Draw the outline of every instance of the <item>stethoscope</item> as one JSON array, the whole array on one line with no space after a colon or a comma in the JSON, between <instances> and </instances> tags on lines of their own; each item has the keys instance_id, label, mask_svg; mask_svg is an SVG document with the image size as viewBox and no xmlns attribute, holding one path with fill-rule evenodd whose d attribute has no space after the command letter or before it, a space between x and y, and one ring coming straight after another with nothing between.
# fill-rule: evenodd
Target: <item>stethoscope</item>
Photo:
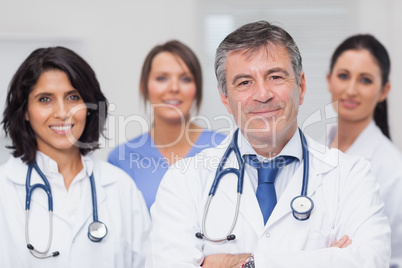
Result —
<instances>
[{"instance_id":1,"label":"stethoscope","mask_svg":"<svg viewBox=\"0 0 402 268\"><path fill-rule=\"evenodd\" d=\"M25 234L26 238L27 246L31 253L34 257L42 259L51 257L55 257L59 255L59 251L56 251L48 255L47 254L50 248L52 242L53 226L53 199L51 189L49 182L46 177L35 162L34 164L30 164L28 168L26 180L26 190L25 223ZM29 215L31 199L33 191L37 188L42 188L46 193L48 198L49 220L49 234L48 243L46 249L42 251L35 249L29 241ZM93 222L89 225L88 230L88 237L91 241L95 242L99 242L106 236L108 231L106 225L98 220L97 199L94 178L93 174L91 174L90 179L92 195L93 213ZM44 184L40 184L38 183L31 186L31 176L33 167L43 180Z\"/></svg>"},{"instance_id":2,"label":"stethoscope","mask_svg":"<svg viewBox=\"0 0 402 268\"><path fill-rule=\"evenodd\" d=\"M241 197L243 189L244 171L245 162L241 155L237 142L239 129L237 129L234 133L231 141L217 169L214 180L212 184L202 218L202 232L197 232L195 237L213 242L220 242L233 240L237 237L232 233L235 227L238 217ZM217 238L212 238L207 235L205 224L211 201L215 194L221 179L226 175L231 173L234 174L238 177L237 190L237 199L235 213L231 226L225 237ZM304 163L303 166L303 177L301 195L297 196L291 201L290 205L294 218L300 221L303 221L308 219L314 206L312 199L307 196L307 191L309 171L309 155L306 138L300 129L299 130L302 146ZM232 168L232 167L224 169L229 157L232 152L235 154L239 167L240 168Z\"/></svg>"}]
</instances>

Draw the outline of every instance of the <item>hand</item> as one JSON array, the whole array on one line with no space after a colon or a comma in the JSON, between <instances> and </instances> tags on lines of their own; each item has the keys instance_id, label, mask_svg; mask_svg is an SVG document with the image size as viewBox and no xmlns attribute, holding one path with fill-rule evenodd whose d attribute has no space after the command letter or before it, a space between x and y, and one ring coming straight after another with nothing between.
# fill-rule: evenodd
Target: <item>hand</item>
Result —
<instances>
[{"instance_id":1,"label":"hand","mask_svg":"<svg viewBox=\"0 0 402 268\"><path fill-rule=\"evenodd\" d=\"M214 254L212 255L206 256L202 265L203 268L238 268L245 262L247 258L251 256L251 254Z\"/></svg>"},{"instance_id":2,"label":"hand","mask_svg":"<svg viewBox=\"0 0 402 268\"><path fill-rule=\"evenodd\" d=\"M333 243L332 243L330 247L345 248L352 244L352 240L346 235L344 235L341 239L337 240Z\"/></svg>"}]
</instances>

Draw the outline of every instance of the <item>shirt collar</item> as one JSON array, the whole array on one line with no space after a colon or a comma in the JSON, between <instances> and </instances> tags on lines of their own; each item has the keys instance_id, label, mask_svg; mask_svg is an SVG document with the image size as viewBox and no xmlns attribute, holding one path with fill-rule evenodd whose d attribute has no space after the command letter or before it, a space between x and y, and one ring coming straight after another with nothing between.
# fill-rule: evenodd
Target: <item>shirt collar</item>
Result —
<instances>
[{"instance_id":1,"label":"shirt collar","mask_svg":"<svg viewBox=\"0 0 402 268\"><path fill-rule=\"evenodd\" d=\"M28 167L20 158L10 157L6 165L5 170L5 176L11 181L16 184L25 185L26 181L27 171ZM38 151L37 150L36 157L36 161L39 167L48 179L49 181L53 178L59 176L57 163L52 159L48 156ZM94 170L94 166L95 164L93 158L91 155L82 156L81 154L81 160L83 164L83 170L81 170L82 177L90 176ZM115 181L114 177L104 181L103 183L110 183ZM34 176L38 175L37 172L33 170L32 172Z\"/></svg>"},{"instance_id":2,"label":"shirt collar","mask_svg":"<svg viewBox=\"0 0 402 268\"><path fill-rule=\"evenodd\" d=\"M290 140L276 157L280 156L281 155L292 156L298 159L300 163L302 156L302 150L301 141L298 129L297 129ZM257 154L253 147L252 147L248 141L243 135L239 129L239 131L238 140L237 140L242 157L243 156L247 154L257 155L257 156L260 160L261 161L265 161L269 160L265 157Z\"/></svg>"},{"instance_id":3,"label":"shirt collar","mask_svg":"<svg viewBox=\"0 0 402 268\"><path fill-rule=\"evenodd\" d=\"M36 156L36 161L39 167L44 174L50 178L52 178L54 174L59 174L57 162L45 154L39 151L37 151ZM85 174L89 177L93 172L93 168L94 166L93 161L91 157L87 155L85 156L81 155L81 159L83 167L83 170L79 173L84 174Z\"/></svg>"}]
</instances>

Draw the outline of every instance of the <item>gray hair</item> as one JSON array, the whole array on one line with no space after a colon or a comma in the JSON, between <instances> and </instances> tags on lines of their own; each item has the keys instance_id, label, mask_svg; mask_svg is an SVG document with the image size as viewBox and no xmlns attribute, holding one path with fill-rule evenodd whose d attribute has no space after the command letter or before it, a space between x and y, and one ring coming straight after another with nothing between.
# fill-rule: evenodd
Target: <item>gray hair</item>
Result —
<instances>
[{"instance_id":1,"label":"gray hair","mask_svg":"<svg viewBox=\"0 0 402 268\"><path fill-rule=\"evenodd\" d=\"M237 51L246 50L246 53L251 55L256 52L262 47L268 49L271 44L280 45L285 47L289 53L298 84L300 83L300 74L302 70L302 60L299 49L291 36L283 28L271 24L266 21L258 21L244 25L228 35L221 43L217 49L215 60L215 73L217 78L219 91L225 96L227 95L226 80L226 62L228 53L232 51Z\"/></svg>"}]
</instances>

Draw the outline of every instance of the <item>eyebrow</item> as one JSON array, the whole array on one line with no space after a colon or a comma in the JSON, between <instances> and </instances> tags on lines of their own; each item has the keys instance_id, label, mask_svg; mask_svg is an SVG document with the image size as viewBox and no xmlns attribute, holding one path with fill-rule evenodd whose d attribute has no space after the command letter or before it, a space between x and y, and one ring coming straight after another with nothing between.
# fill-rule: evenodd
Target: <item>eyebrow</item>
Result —
<instances>
[{"instance_id":1,"label":"eyebrow","mask_svg":"<svg viewBox=\"0 0 402 268\"><path fill-rule=\"evenodd\" d=\"M155 71L153 75L155 76L164 75L171 75L171 72L168 70L164 70L160 71ZM194 75L190 72L192 71L186 71L184 70L180 72L177 74L182 75L187 75L192 76ZM175 75L176 75L176 73L172 74Z\"/></svg>"},{"instance_id":2,"label":"eyebrow","mask_svg":"<svg viewBox=\"0 0 402 268\"><path fill-rule=\"evenodd\" d=\"M274 73L278 72L282 73L287 76L291 75L289 73L286 69L280 67L276 67L276 68L271 69L266 72L265 74L266 76L271 74Z\"/></svg>"},{"instance_id":3,"label":"eyebrow","mask_svg":"<svg viewBox=\"0 0 402 268\"><path fill-rule=\"evenodd\" d=\"M53 93L46 92L42 92L37 94L33 97L35 98L42 97L48 97L54 95ZM71 90L67 92L66 92L64 96L69 96L67 95L73 94L75 93L80 95L81 94L77 91L79 90L74 89L72 90Z\"/></svg>"},{"instance_id":4,"label":"eyebrow","mask_svg":"<svg viewBox=\"0 0 402 268\"><path fill-rule=\"evenodd\" d=\"M347 69L342 68L336 71L339 72L345 72L349 73L351 72Z\"/></svg>"},{"instance_id":5,"label":"eyebrow","mask_svg":"<svg viewBox=\"0 0 402 268\"><path fill-rule=\"evenodd\" d=\"M69 91L64 95L68 96L66 95L75 94L73 93L81 94L77 91L79 90L74 89Z\"/></svg>"},{"instance_id":6,"label":"eyebrow","mask_svg":"<svg viewBox=\"0 0 402 268\"><path fill-rule=\"evenodd\" d=\"M41 92L33 96L34 98L35 99L41 97L47 97L53 95L53 94L46 92Z\"/></svg>"},{"instance_id":7,"label":"eyebrow","mask_svg":"<svg viewBox=\"0 0 402 268\"><path fill-rule=\"evenodd\" d=\"M288 71L285 69L280 67L276 67L274 68L269 70L265 72L265 76L267 76L273 73L277 73L278 72L282 73L287 76L289 76L290 75ZM241 74L237 75L233 78L232 85L236 83L239 79L250 78L252 78L252 76L247 74Z\"/></svg>"},{"instance_id":8,"label":"eyebrow","mask_svg":"<svg viewBox=\"0 0 402 268\"><path fill-rule=\"evenodd\" d=\"M368 77L372 78L375 76L373 74L369 73L361 73L360 76L370 76Z\"/></svg>"},{"instance_id":9,"label":"eyebrow","mask_svg":"<svg viewBox=\"0 0 402 268\"><path fill-rule=\"evenodd\" d=\"M236 83L238 80L246 78L253 78L251 77L253 76L244 74L241 74L237 75L233 78L232 83L232 85Z\"/></svg>"},{"instance_id":10,"label":"eyebrow","mask_svg":"<svg viewBox=\"0 0 402 268\"><path fill-rule=\"evenodd\" d=\"M366 72L362 72L364 73L359 73L360 78L362 76L369 76L371 78L375 77L374 76L373 74ZM338 73L341 72L345 72L349 74L351 72L347 69L340 69L339 68Z\"/></svg>"}]
</instances>

